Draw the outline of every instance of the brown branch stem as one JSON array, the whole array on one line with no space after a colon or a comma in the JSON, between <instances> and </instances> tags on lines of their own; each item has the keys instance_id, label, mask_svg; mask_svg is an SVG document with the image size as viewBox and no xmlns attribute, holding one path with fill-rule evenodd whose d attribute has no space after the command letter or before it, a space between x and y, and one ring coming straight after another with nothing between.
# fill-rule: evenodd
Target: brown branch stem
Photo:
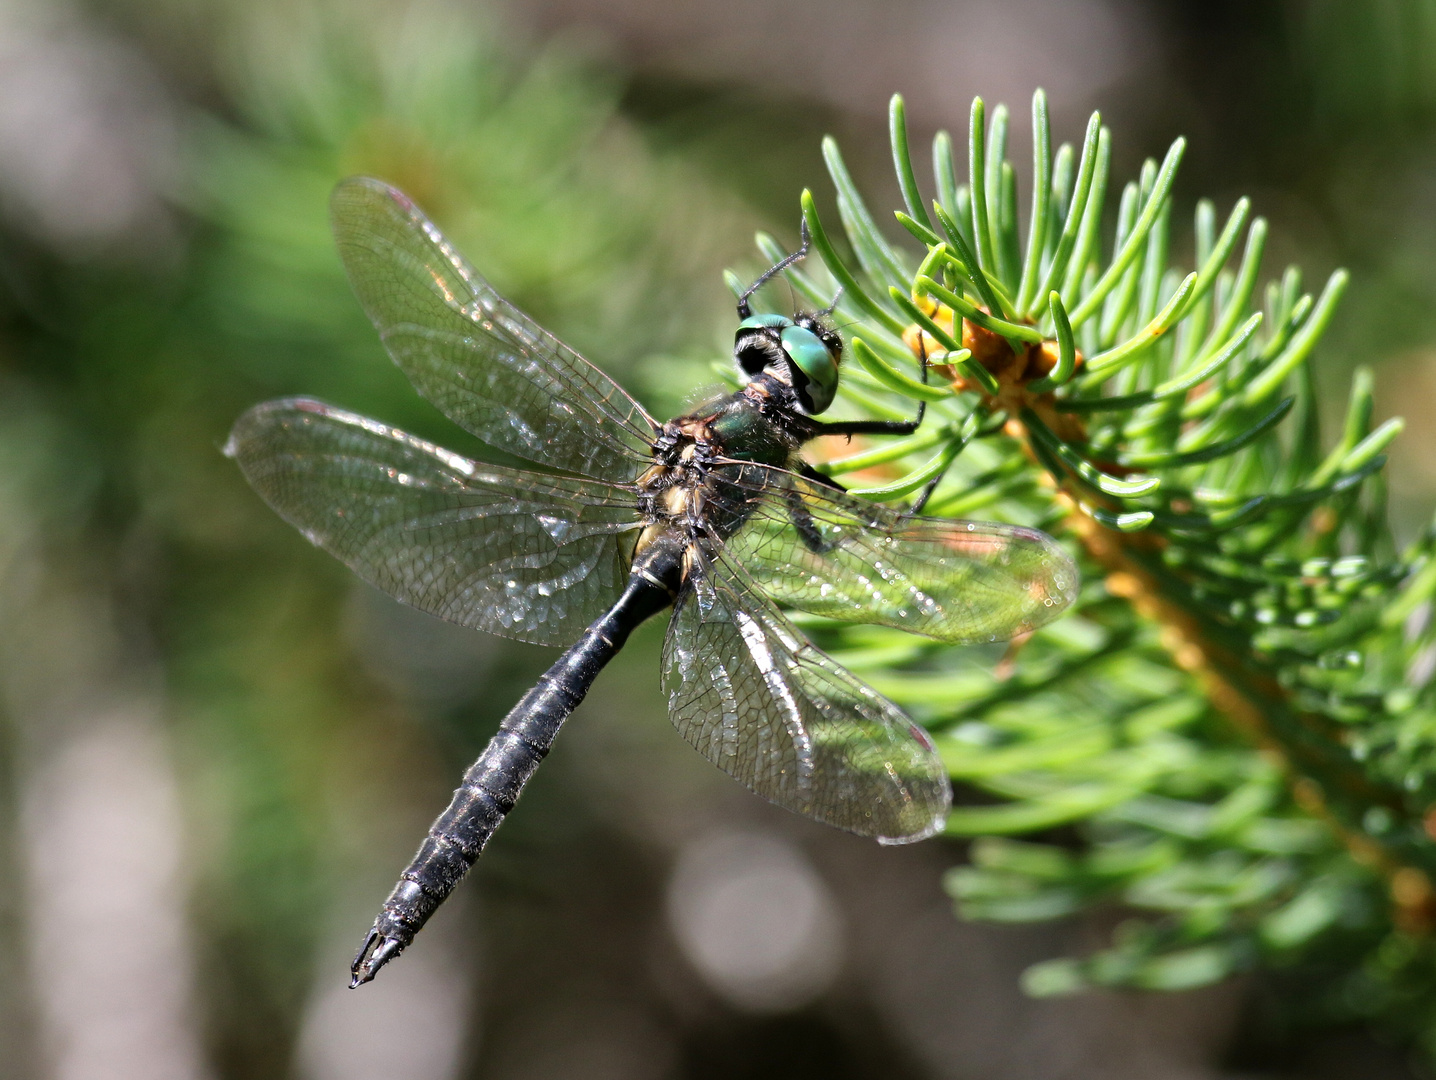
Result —
<instances>
[{"instance_id":1,"label":"brown branch stem","mask_svg":"<svg viewBox=\"0 0 1436 1080\"><path fill-rule=\"evenodd\" d=\"M1327 738L1321 718L1303 714L1291 706L1282 687L1264 674L1244 671L1240 661L1212 643L1199 618L1168 596L1155 576L1125 549L1129 538L1096 522L1063 490L1055 496L1067 511L1066 523L1092 559L1103 568L1108 592L1129 601L1137 613L1160 627L1159 640L1179 668L1195 676L1215 709L1281 766L1296 804L1331 829L1355 861L1377 871L1387 880L1399 927L1409 932L1427 932L1436 927L1436 894L1426 870L1409 864L1373 838L1346 825L1332 809L1324 785L1297 766L1298 759L1309 756L1274 732L1260 698L1279 698L1281 707L1304 722L1317 736ZM1346 778L1362 797L1402 811L1400 796L1376 789L1364 775ZM1264 692L1256 690L1257 683L1265 684Z\"/></svg>"}]
</instances>

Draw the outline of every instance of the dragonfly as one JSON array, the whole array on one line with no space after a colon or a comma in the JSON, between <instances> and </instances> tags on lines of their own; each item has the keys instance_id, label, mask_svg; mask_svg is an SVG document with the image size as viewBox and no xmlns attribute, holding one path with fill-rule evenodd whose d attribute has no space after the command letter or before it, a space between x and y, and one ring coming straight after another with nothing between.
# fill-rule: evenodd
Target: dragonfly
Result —
<instances>
[{"instance_id":1,"label":"dragonfly","mask_svg":"<svg viewBox=\"0 0 1436 1080\"><path fill-rule=\"evenodd\" d=\"M957 644L1004 640L1037 628L1066 609L1079 585L1074 563L1052 537L1030 527L927 518L850 495L802 459L801 446L818 435L907 434L923 420L818 420L834 402L844 346L826 311L754 315L749 297L807 251L807 242L757 280L739 299L734 357L742 387L662 424L613 380L499 296L404 193L376 179L350 178L331 195L331 222L349 281L391 356L420 394L485 444L535 467L515 468L467 458L379 421L303 396L260 403L238 419L224 449L261 497L304 535L382 591L430 614L500 636L565 650L501 723L389 895L352 964L352 987L367 982L403 950L472 866L602 669L641 622L670 608L660 679L673 725L708 760L763 798L811 819L886 843L919 841L942 830L952 797L935 742L902 710L812 644L783 612L787 607L846 622L879 624Z\"/></svg>"}]
</instances>

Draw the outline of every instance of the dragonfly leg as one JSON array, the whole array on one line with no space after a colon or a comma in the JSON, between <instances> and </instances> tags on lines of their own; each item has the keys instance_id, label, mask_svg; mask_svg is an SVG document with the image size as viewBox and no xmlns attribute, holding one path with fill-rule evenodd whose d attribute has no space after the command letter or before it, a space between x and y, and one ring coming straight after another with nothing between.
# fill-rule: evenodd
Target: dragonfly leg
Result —
<instances>
[{"instance_id":1,"label":"dragonfly leg","mask_svg":"<svg viewBox=\"0 0 1436 1080\"><path fill-rule=\"evenodd\" d=\"M918 498L911 504L909 513L920 514L946 473L946 466L939 474L927 482Z\"/></svg>"},{"instance_id":2,"label":"dragonfly leg","mask_svg":"<svg viewBox=\"0 0 1436 1080\"><path fill-rule=\"evenodd\" d=\"M839 421L815 424L816 429L811 437L827 435L849 436L861 434L903 436L915 433L924 421L927 402L920 400L915 418L909 421ZM926 385L929 381L929 362L924 347L921 358L921 382Z\"/></svg>"},{"instance_id":3,"label":"dragonfly leg","mask_svg":"<svg viewBox=\"0 0 1436 1080\"><path fill-rule=\"evenodd\" d=\"M911 505L910 510L911 514L920 514L945 475L951 464L950 460L948 464L924 486L920 495ZM921 343L921 371L922 381L925 385L929 380L929 365L925 347L925 343ZM920 423L924 410L920 404L918 419ZM924 342L920 335L919 341Z\"/></svg>"},{"instance_id":4,"label":"dragonfly leg","mask_svg":"<svg viewBox=\"0 0 1436 1080\"><path fill-rule=\"evenodd\" d=\"M848 490L841 484L830 477L819 472L808 463L803 462L799 471L804 478L824 486L845 492ZM917 499L911 504L910 513L920 514L946 473L945 469L926 483ZM800 534L803 533L803 525L799 524L795 515L795 525L799 528ZM807 545L816 552L820 549ZM805 535L805 545L807 540Z\"/></svg>"},{"instance_id":5,"label":"dragonfly leg","mask_svg":"<svg viewBox=\"0 0 1436 1080\"><path fill-rule=\"evenodd\" d=\"M815 435L837 435L874 434L900 436L912 434L921 426L925 416L926 402L920 400L916 417L910 421L841 421L820 425ZM910 508L912 514L920 513L945 474L945 470L930 480ZM921 375L924 385L929 382L929 368L928 359L924 348L921 358ZM846 490L805 466L804 476Z\"/></svg>"},{"instance_id":6,"label":"dragonfly leg","mask_svg":"<svg viewBox=\"0 0 1436 1080\"><path fill-rule=\"evenodd\" d=\"M912 421L837 421L816 425L817 429L814 433L814 437L829 435L851 436L863 434L900 436L913 434L921 424L924 416L926 402L919 404L918 414Z\"/></svg>"},{"instance_id":7,"label":"dragonfly leg","mask_svg":"<svg viewBox=\"0 0 1436 1080\"><path fill-rule=\"evenodd\" d=\"M790 488L785 495L790 517L805 547L816 554L824 554L834 549L838 545L825 539L813 519L799 492Z\"/></svg>"},{"instance_id":8,"label":"dragonfly leg","mask_svg":"<svg viewBox=\"0 0 1436 1080\"><path fill-rule=\"evenodd\" d=\"M798 473L806 479L823 486L842 492L848 491L842 484L832 478L818 471L805 460L800 466Z\"/></svg>"}]
</instances>

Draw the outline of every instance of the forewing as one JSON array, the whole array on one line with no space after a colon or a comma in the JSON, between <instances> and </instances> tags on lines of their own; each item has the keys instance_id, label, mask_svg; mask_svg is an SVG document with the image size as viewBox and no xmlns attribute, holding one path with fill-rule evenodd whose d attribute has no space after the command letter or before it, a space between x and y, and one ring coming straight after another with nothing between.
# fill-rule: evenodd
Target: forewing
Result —
<instances>
[{"instance_id":1,"label":"forewing","mask_svg":"<svg viewBox=\"0 0 1436 1080\"><path fill-rule=\"evenodd\" d=\"M554 469L599 479L626 481L637 475L648 458L648 448L657 427L645 411L611 379L499 296L402 192L371 178L351 178L338 184L331 199L331 215L338 248L354 289L390 354L419 391L449 417L492 446Z\"/></svg>"},{"instance_id":2,"label":"forewing","mask_svg":"<svg viewBox=\"0 0 1436 1080\"><path fill-rule=\"evenodd\" d=\"M673 615L665 647L663 682L673 723L683 736L713 763L764 798L810 818L886 842L918 841L942 829L952 795L943 764L926 733L895 706L816 648L743 580L741 571L720 558L717 563L694 567Z\"/></svg>"},{"instance_id":3,"label":"forewing","mask_svg":"<svg viewBox=\"0 0 1436 1080\"><path fill-rule=\"evenodd\" d=\"M1080 577L1072 560L1048 534L1024 527L913 516L853 497L782 470L766 469L762 485L749 485L749 519L727 542L728 549L766 593L784 605L844 621L887 625L952 643L973 643L1007 639L1042 625L1059 615L1076 597Z\"/></svg>"},{"instance_id":4,"label":"forewing","mask_svg":"<svg viewBox=\"0 0 1436 1080\"><path fill-rule=\"evenodd\" d=\"M616 600L627 577L627 555L636 521L632 491L595 481L538 474L477 463L378 422L305 398L272 401L253 408L238 420L224 449L263 498L312 542L335 555L362 578L408 604L445 619L510 638L542 644L568 645Z\"/></svg>"}]
</instances>

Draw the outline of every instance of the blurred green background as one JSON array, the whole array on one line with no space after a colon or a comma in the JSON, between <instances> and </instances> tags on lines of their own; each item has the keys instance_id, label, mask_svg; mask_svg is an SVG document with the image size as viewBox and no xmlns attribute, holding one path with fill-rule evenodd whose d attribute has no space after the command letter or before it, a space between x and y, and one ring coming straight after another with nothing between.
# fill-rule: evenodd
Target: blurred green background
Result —
<instances>
[{"instance_id":1,"label":"blurred green background","mask_svg":"<svg viewBox=\"0 0 1436 1080\"><path fill-rule=\"evenodd\" d=\"M310 393L468 451L472 442L417 397L383 352L349 291L327 232L326 194L342 175L372 173L407 189L501 291L668 416L711 377L734 320L721 268L756 273L755 228L793 242L801 187L832 204L817 141L833 132L876 206L897 204L884 141L888 94L904 92L916 143L940 126L960 127L973 93L1021 107L1038 84L1051 94L1058 137L1072 139L1093 107L1115 131L1119 177L1183 132L1192 139L1178 202L1249 194L1274 227L1269 265L1300 262L1313 280L1344 264L1356 279L1318 368L1337 387L1358 362L1377 365L1382 413L1409 419L1392 461L1394 514L1407 535L1431 513L1436 463L1436 4L1412 1L1283 5L1122 0L655 3L651 0L378 3L365 0L0 0L0 977L0 1078L679 1078L1411 1076L1402 1052L1361 1031L1275 1029L1259 978L1185 995L1026 1001L1015 986L1023 966L1102 935L1096 924L980 928L955 921L938 879L964 856L955 842L883 850L763 806L692 753L664 722L656 684L658 628L646 627L602 680L468 883L400 962L360 993L347 991L347 964L378 904L459 775L550 654L442 625L367 590L267 511L218 451L232 420L255 401Z\"/></svg>"}]
</instances>

